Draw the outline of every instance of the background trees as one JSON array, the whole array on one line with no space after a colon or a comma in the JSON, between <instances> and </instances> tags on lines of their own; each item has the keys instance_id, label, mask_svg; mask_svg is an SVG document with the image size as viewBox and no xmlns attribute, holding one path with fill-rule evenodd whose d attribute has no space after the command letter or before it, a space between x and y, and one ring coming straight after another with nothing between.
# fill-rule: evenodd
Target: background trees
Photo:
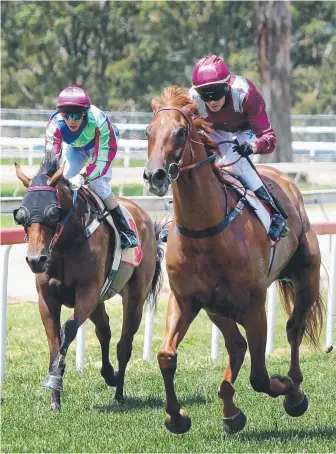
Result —
<instances>
[{"instance_id":1,"label":"background trees","mask_svg":"<svg viewBox=\"0 0 336 454\"><path fill-rule=\"evenodd\" d=\"M309 2L229 2L193 1L170 2L166 1L124 2L102 0L93 2L2 2L2 68L2 108L54 108L57 93L67 85L74 83L86 86L94 103L106 110L150 110L150 99L168 85L173 84L190 87L192 66L202 56L214 53L224 57L233 72L250 78L265 95L268 109L276 130L282 136L278 149L283 159L290 159L290 113L336 113L335 74L336 65L335 44L336 3L331 1Z\"/></svg>"}]
</instances>

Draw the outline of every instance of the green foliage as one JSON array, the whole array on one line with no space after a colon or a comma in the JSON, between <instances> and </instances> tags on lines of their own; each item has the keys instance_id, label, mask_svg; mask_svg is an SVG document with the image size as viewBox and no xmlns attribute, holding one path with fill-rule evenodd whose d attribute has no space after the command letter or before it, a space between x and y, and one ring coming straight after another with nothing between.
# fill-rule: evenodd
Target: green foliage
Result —
<instances>
[{"instance_id":1,"label":"green foliage","mask_svg":"<svg viewBox=\"0 0 336 454\"><path fill-rule=\"evenodd\" d=\"M123 2L118 1L78 2L65 1L59 2L12 2L2 3L2 69L2 106L10 108L53 108L57 95L65 86L74 83L87 87L94 104L106 110L150 110L151 98L161 92L164 87L173 83L182 86L190 87L192 68L196 61L205 55L215 53L227 59L233 73L245 75L260 87L257 62L257 24L252 2L169 1ZM336 109L336 97L334 88L335 60L335 2L292 2L292 54L293 76L292 92L294 113L334 113Z\"/></svg>"}]
</instances>

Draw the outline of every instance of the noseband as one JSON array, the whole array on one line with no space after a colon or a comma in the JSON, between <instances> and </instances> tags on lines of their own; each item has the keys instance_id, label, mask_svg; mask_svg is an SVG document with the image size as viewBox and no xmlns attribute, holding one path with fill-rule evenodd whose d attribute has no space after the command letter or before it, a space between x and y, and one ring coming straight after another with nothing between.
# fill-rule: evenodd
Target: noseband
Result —
<instances>
[{"instance_id":1,"label":"noseband","mask_svg":"<svg viewBox=\"0 0 336 454\"><path fill-rule=\"evenodd\" d=\"M206 158L189 165L182 167L182 159L184 154L185 146L181 156L181 157L178 163L174 162L169 165L168 170L168 177L171 182L177 180L180 175L194 168L200 167L202 165L208 162L212 162L216 160L216 156L214 153ZM187 138L190 142L194 142L203 145L203 142L198 142L190 138L190 132L192 125L192 123L187 114L181 108L173 106L167 106L159 108L154 115L161 111L166 110L175 110L182 114L188 124L187 133ZM191 152L192 151L192 147L190 143Z\"/></svg>"}]
</instances>

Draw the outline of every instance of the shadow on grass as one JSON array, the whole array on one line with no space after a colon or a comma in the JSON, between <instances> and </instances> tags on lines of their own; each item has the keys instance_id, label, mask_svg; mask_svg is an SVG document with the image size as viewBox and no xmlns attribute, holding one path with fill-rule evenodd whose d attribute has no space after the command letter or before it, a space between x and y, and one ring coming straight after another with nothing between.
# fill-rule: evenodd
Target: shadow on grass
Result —
<instances>
[{"instance_id":1,"label":"shadow on grass","mask_svg":"<svg viewBox=\"0 0 336 454\"><path fill-rule=\"evenodd\" d=\"M298 439L302 440L306 438L323 438L329 440L336 440L336 426L332 426L328 427L307 429L303 429L275 430L267 430L259 432L255 431L245 431L238 436L241 441L245 440L250 442L253 438L254 441L260 441L273 439L277 439L286 442L292 439Z\"/></svg>"},{"instance_id":2,"label":"shadow on grass","mask_svg":"<svg viewBox=\"0 0 336 454\"><path fill-rule=\"evenodd\" d=\"M126 396L124 402L121 404L115 401L105 405L95 405L89 408L89 409L100 413L111 412L111 413L118 412L141 411L146 408L155 409L160 409L164 408L165 402L162 398L156 397L144 397ZM182 407L187 406L198 405L206 403L206 399L201 396L193 396L183 399L181 397L180 402Z\"/></svg>"}]
</instances>

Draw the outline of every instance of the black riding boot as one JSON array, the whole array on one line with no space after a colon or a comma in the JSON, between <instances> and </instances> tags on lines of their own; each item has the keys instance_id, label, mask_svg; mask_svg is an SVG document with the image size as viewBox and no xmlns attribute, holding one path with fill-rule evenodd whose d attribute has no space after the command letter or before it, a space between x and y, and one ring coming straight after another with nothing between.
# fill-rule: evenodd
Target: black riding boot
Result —
<instances>
[{"instance_id":1,"label":"black riding boot","mask_svg":"<svg viewBox=\"0 0 336 454\"><path fill-rule=\"evenodd\" d=\"M159 235L159 239L163 242L165 243L167 242L169 229L163 228L160 233Z\"/></svg>"},{"instance_id":2,"label":"black riding boot","mask_svg":"<svg viewBox=\"0 0 336 454\"><path fill-rule=\"evenodd\" d=\"M286 220L279 211L274 202L272 198L266 190L264 186L262 186L255 191L256 196L263 201L265 201L270 207L272 212L270 229L269 230L268 235L270 239L276 242L281 238L279 237L285 237L289 234L289 230L288 225Z\"/></svg>"},{"instance_id":3,"label":"black riding boot","mask_svg":"<svg viewBox=\"0 0 336 454\"><path fill-rule=\"evenodd\" d=\"M134 232L130 227L119 205L117 207L109 211L110 215L111 214L116 227L120 235L121 245L121 249L133 248L138 246L139 242Z\"/></svg>"}]
</instances>

